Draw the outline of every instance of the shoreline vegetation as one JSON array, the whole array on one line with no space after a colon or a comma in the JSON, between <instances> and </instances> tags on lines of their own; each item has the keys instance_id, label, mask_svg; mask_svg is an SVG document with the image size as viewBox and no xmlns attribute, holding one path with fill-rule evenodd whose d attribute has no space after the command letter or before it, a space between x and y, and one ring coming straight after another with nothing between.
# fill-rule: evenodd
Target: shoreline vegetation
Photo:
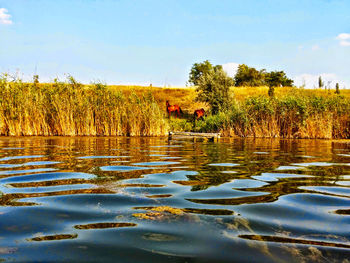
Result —
<instances>
[{"instance_id":1,"label":"shoreline vegetation","mask_svg":"<svg viewBox=\"0 0 350 263\"><path fill-rule=\"evenodd\" d=\"M265 86L253 87L230 87L229 92L230 103L229 107L214 114L208 114L203 120L193 121L193 110L203 108L210 113L207 103L196 100L197 94L195 87L181 88L170 88L131 86L115 86L98 83L83 85L70 76L64 82L56 80L52 83L40 83L34 78L34 83L25 83L18 79L9 80L8 76L2 75L0 79L0 136L31 136L36 135L49 136L165 136L171 131L219 132L224 136L231 136L265 138L303 138L350 139L350 90L341 90L340 95L333 90L317 89L308 89L292 87L279 87L274 89L274 96L268 96L269 87ZM165 106L166 100L178 105L183 109L184 113L179 119L174 116L168 117Z\"/></svg>"}]
</instances>

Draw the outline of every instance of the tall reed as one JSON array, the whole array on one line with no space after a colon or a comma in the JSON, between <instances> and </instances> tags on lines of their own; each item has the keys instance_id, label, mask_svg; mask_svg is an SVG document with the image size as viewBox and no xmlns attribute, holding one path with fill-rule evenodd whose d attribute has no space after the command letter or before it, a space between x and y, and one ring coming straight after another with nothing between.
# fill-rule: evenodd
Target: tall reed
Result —
<instances>
[{"instance_id":1,"label":"tall reed","mask_svg":"<svg viewBox=\"0 0 350 263\"><path fill-rule=\"evenodd\" d=\"M11 135L15 136L28 135L66 135L70 136L81 135L99 135L114 136L119 135L142 136L154 136L165 135L168 131L168 124L164 116L164 112L158 105L150 93L139 95L133 93L126 95L116 89L110 89L100 83L84 86L76 81L73 77L69 77L65 83L57 80L49 84L23 83L19 78L9 82L4 74L0 79L0 135Z\"/></svg>"},{"instance_id":2,"label":"tall reed","mask_svg":"<svg viewBox=\"0 0 350 263\"><path fill-rule=\"evenodd\" d=\"M203 122L197 123L197 131L214 132L220 132L224 135L229 136L256 137L306 138L323 138L327 139L338 138L350 138L350 98L335 95L329 96L319 96L312 94L291 93L275 98L270 98L266 96L254 96L246 98L244 101L235 101L234 105L229 111L210 116Z\"/></svg>"}]
</instances>

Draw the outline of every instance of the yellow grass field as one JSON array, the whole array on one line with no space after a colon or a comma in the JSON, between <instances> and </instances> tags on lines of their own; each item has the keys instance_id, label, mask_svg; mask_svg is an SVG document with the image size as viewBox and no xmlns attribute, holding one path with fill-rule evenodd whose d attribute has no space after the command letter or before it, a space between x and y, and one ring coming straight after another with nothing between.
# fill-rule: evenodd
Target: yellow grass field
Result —
<instances>
[{"instance_id":1,"label":"yellow grass field","mask_svg":"<svg viewBox=\"0 0 350 263\"><path fill-rule=\"evenodd\" d=\"M180 106L184 110L192 114L197 109L203 108L207 110L208 106L201 102L196 101L196 92L194 86L186 87L161 87L139 86L108 85L108 87L113 90L119 90L126 94L130 94L133 90L136 94L140 95L144 93L151 92L161 108L165 108L165 103L168 99L171 105L176 104ZM336 97L335 90L315 89L307 89L292 87L281 87L279 88L275 88L275 94L276 98L279 98L290 95L314 96L329 97ZM230 87L231 95L236 101L241 102L250 97L257 96L268 96L268 86L263 86L261 87ZM350 89L342 89L340 95L350 98Z\"/></svg>"}]
</instances>

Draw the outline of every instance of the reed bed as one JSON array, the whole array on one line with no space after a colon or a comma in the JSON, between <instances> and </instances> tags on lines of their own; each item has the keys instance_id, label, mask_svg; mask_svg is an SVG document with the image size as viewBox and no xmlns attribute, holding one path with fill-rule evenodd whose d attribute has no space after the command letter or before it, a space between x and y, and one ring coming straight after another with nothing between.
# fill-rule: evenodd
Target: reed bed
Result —
<instances>
[{"instance_id":1,"label":"reed bed","mask_svg":"<svg viewBox=\"0 0 350 263\"><path fill-rule=\"evenodd\" d=\"M127 95L116 89L111 89L100 83L85 86L77 82L73 77L69 77L65 82L56 81L48 84L24 83L20 80L8 81L4 75L0 79L0 135L20 136L27 135L43 135L78 136L82 135L109 136L158 136L168 134L168 123L164 117L165 113L160 108L150 92L137 95L132 91Z\"/></svg>"},{"instance_id":2,"label":"reed bed","mask_svg":"<svg viewBox=\"0 0 350 263\"><path fill-rule=\"evenodd\" d=\"M196 101L195 87L183 88L165 88L146 86L109 86L99 83L88 85L83 85L77 82L73 77L69 77L64 82L56 80L52 83L24 83L18 79L8 80L7 75L1 75L0 80L0 135L12 136L33 135L39 135L82 136L87 135L102 136L158 136L167 135L169 129L174 130L208 132L220 132L225 136L284 138L320 138L331 139L350 138L350 90L342 90L340 95L328 90L316 89L310 90L292 87L275 88L275 98L268 97L268 87L233 87L230 92L233 98L232 105L228 111L208 116L202 121L193 122L193 111L202 107L209 111L205 104ZM182 118L167 117L165 106L166 99L172 104L178 104L185 112Z\"/></svg>"},{"instance_id":3,"label":"reed bed","mask_svg":"<svg viewBox=\"0 0 350 263\"><path fill-rule=\"evenodd\" d=\"M279 97L271 98L262 95L249 97L242 101L236 100L229 111L210 116L203 121L197 123L195 128L199 131L208 132L220 132L225 136L257 137L280 138L316 138L331 139L350 138L350 101L349 97L328 94L327 96L319 95L315 93L299 93L296 91Z\"/></svg>"}]
</instances>

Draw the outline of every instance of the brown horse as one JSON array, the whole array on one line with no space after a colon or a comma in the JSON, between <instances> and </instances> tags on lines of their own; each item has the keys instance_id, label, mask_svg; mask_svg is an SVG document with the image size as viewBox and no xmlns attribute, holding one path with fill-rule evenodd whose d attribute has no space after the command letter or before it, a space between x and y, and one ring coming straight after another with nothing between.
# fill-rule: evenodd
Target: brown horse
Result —
<instances>
[{"instance_id":1,"label":"brown horse","mask_svg":"<svg viewBox=\"0 0 350 263\"><path fill-rule=\"evenodd\" d=\"M194 119L195 121L201 119L203 120L205 115L206 115L205 111L202 107L201 109L198 109L194 111Z\"/></svg>"},{"instance_id":2,"label":"brown horse","mask_svg":"<svg viewBox=\"0 0 350 263\"><path fill-rule=\"evenodd\" d=\"M175 116L177 117L181 114L179 113L183 113L181 109L178 105L170 105L169 101L166 101L166 106L169 117L170 119L171 113L171 112L175 112Z\"/></svg>"}]
</instances>

